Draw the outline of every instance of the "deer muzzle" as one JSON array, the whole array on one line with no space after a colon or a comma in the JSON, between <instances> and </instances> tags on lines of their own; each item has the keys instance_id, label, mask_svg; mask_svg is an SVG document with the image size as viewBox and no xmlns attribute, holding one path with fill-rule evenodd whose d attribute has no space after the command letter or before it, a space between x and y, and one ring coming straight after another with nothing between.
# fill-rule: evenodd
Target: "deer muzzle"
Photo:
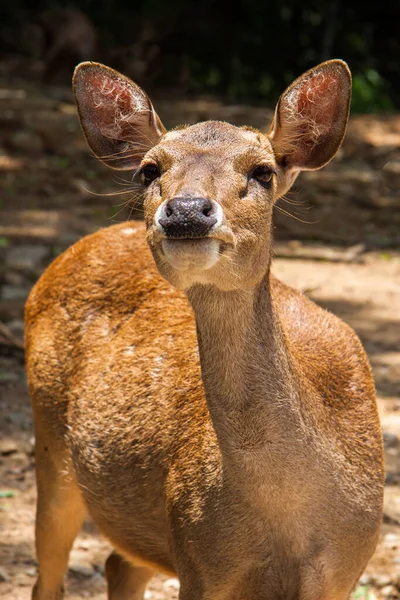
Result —
<instances>
[{"instance_id":1,"label":"deer muzzle","mask_svg":"<svg viewBox=\"0 0 400 600\"><path fill-rule=\"evenodd\" d=\"M175 197L164 203L157 212L156 217L156 226L161 229L166 238L173 239L200 239L208 236L214 226L215 227L220 219L219 214L221 210L218 204L207 198L195 197Z\"/></svg>"}]
</instances>

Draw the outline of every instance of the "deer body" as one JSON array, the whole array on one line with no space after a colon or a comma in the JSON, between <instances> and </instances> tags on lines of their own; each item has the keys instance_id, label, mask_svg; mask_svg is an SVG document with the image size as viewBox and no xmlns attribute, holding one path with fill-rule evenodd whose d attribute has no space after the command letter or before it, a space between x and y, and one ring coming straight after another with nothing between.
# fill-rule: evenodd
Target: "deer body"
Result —
<instances>
[{"instance_id":1,"label":"deer body","mask_svg":"<svg viewBox=\"0 0 400 600\"><path fill-rule=\"evenodd\" d=\"M37 442L38 490L37 545L40 573L33 597L37 600L53 600L62 596L62 579L71 545L87 509L116 550L105 565L111 600L141 600L148 580L156 569L178 574L181 583L180 600L346 599L376 546L382 507L382 446L372 378L366 356L355 334L346 325L270 275L270 246L267 242L271 223L261 196L247 202L241 215L235 215L237 202L230 204L224 188L235 180L231 164L224 167L223 151L242 156L260 139L257 133L220 123L207 123L166 135L158 146L171 172L164 176L163 189L172 202L165 204L155 199L156 185L151 183L145 206L146 223L127 223L105 229L77 243L54 262L32 291L26 310L29 384L34 407ZM237 253L245 254L242 264L226 253L233 236ZM231 169L219 183L215 173ZM236 184L242 187L244 179L238 174Z\"/></svg>"}]
</instances>

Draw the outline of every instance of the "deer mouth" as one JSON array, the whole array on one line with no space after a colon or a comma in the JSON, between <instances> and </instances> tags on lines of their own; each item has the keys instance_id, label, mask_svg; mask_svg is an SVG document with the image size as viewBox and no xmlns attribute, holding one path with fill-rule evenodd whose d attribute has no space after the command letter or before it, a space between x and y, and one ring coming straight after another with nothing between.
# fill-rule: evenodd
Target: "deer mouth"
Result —
<instances>
[{"instance_id":1,"label":"deer mouth","mask_svg":"<svg viewBox=\"0 0 400 600\"><path fill-rule=\"evenodd\" d=\"M177 239L165 238L161 240L161 246L163 254L168 263L176 270L181 271L204 271L210 269L219 261L221 241L217 239L209 237L201 238L181 238Z\"/></svg>"}]
</instances>

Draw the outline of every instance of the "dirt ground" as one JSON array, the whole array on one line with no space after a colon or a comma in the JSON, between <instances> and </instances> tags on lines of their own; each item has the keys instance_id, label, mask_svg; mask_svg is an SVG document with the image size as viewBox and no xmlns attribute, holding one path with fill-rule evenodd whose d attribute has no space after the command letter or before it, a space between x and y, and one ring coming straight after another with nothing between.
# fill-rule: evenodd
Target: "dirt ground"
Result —
<instances>
[{"instance_id":1,"label":"dirt ground","mask_svg":"<svg viewBox=\"0 0 400 600\"><path fill-rule=\"evenodd\" d=\"M47 264L64 249L85 234L131 216L141 216L140 200L127 174L112 174L91 157L80 132L69 90L52 87L39 89L22 81L11 85L0 82L0 514L0 596L12 600L27 600L36 574L33 540L35 501L34 466L34 443L31 414L23 363L23 306L29 290ZM337 159L322 171L303 175L285 201L280 201L279 207L291 215L276 211L276 255L274 270L283 280L304 290L313 300L341 317L357 331L369 355L375 378L384 433L387 471L384 521L380 543L354 595L359 598L400 598L400 251L400 208L398 166L400 158L400 117L368 117L352 119L346 142ZM89 521L74 545L67 580L67 597L72 600L105 598L104 561L110 548ZM223 106L212 99L184 101L160 99L155 105L167 126L209 118L216 118L265 128L272 114L269 110ZM146 595L147 600L177 598L179 585L176 580L159 576L154 579ZM118 196L101 195L117 191L129 192Z\"/></svg>"}]
</instances>

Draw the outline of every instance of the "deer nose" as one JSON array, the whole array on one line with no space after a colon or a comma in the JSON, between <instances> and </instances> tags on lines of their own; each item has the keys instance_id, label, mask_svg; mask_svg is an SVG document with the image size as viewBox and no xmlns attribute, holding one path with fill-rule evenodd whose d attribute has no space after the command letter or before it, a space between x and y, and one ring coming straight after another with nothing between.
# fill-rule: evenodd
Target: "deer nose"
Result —
<instances>
[{"instance_id":1,"label":"deer nose","mask_svg":"<svg viewBox=\"0 0 400 600\"><path fill-rule=\"evenodd\" d=\"M217 206L210 200L206 198L176 197L168 201L164 206L158 222L166 236L169 238L201 238L206 236L217 222L216 214L217 212Z\"/></svg>"}]
</instances>

